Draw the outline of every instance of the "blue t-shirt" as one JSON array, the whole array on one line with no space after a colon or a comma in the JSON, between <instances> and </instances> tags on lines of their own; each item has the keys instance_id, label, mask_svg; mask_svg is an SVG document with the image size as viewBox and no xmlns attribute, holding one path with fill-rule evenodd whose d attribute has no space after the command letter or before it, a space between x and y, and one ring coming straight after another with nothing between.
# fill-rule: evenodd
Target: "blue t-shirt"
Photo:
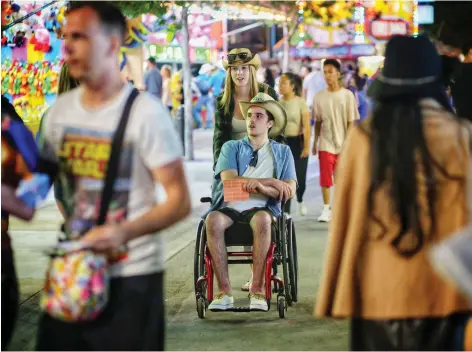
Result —
<instances>
[{"instance_id":1,"label":"blue t-shirt","mask_svg":"<svg viewBox=\"0 0 472 352\"><path fill-rule=\"evenodd\" d=\"M162 94L162 77L158 69L156 68L152 68L145 73L144 78L144 83L146 87L146 91L159 98L161 98Z\"/></svg>"},{"instance_id":2,"label":"blue t-shirt","mask_svg":"<svg viewBox=\"0 0 472 352\"><path fill-rule=\"evenodd\" d=\"M243 175L248 167L254 151L247 136L240 140L232 140L225 143L222 148L216 165L214 178L215 178L214 186L212 189L212 206L210 211L216 210L225 206L223 190L223 183L221 180L221 172L230 169L237 170L239 176ZM273 154L276 180L292 180L297 181L294 159L290 148L286 145L280 144L270 139L270 147ZM267 203L267 208L271 210L274 215L278 217L282 211L280 201L270 198Z\"/></svg>"}]
</instances>

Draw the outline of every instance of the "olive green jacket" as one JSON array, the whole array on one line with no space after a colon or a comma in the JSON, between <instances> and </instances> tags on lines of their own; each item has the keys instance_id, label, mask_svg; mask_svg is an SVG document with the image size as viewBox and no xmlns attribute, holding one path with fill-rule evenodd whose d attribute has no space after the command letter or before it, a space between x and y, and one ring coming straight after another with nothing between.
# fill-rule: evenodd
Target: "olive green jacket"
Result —
<instances>
[{"instance_id":1,"label":"olive green jacket","mask_svg":"<svg viewBox=\"0 0 472 352\"><path fill-rule=\"evenodd\" d=\"M224 107L222 107L220 103L222 96L222 94L216 98L215 124L213 139L213 169L215 168L221 149L224 143L232 139L232 125L233 113L235 106L233 97L230 102L229 110L232 114L225 114ZM273 98L278 101L278 96L274 89L263 83L259 83L259 92L265 93L269 95Z\"/></svg>"}]
</instances>

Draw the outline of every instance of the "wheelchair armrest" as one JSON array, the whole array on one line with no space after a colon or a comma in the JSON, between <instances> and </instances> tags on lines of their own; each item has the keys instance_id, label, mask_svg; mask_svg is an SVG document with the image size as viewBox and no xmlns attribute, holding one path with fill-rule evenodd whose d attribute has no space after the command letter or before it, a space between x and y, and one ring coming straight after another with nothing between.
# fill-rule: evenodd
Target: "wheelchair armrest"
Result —
<instances>
[{"instance_id":1,"label":"wheelchair armrest","mask_svg":"<svg viewBox=\"0 0 472 352\"><path fill-rule=\"evenodd\" d=\"M201 203L211 203L212 200L211 197L202 197L200 200Z\"/></svg>"}]
</instances>

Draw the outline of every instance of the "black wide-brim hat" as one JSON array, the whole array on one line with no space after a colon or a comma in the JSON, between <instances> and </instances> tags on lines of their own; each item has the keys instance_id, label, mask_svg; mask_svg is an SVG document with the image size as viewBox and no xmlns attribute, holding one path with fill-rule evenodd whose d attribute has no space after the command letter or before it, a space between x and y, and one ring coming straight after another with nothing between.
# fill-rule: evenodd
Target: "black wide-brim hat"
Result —
<instances>
[{"instance_id":1,"label":"black wide-brim hat","mask_svg":"<svg viewBox=\"0 0 472 352\"><path fill-rule=\"evenodd\" d=\"M433 43L425 36L411 37L413 36L394 36L389 41L386 47L384 65L382 70L368 88L367 95L377 100L389 99L398 96L402 96L415 95L421 92L438 92L445 89L443 84L442 75L442 61Z\"/></svg>"}]
</instances>

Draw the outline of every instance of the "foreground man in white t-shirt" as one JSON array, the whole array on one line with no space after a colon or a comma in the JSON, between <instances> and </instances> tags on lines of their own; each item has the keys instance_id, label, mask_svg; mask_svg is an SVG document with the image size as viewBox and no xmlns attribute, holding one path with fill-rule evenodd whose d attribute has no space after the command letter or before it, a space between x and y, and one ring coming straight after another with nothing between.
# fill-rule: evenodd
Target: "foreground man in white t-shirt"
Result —
<instances>
[{"instance_id":1,"label":"foreground man in white t-shirt","mask_svg":"<svg viewBox=\"0 0 472 352\"><path fill-rule=\"evenodd\" d=\"M111 138L121 117L126 102L133 88L121 80L118 59L126 28L125 18L111 2L80 2L73 3L68 14L64 34L65 53L70 75L81 82L80 87L60 96L45 116L40 135L40 147L43 158L60 165L59 181L63 190L66 216L65 235L70 238L76 235L88 247L98 252L116 252L126 243L128 250L125 258L110 267L111 278L108 305L94 321L80 323L65 323L44 313L40 320L36 350L164 350L163 274L165 258L163 251L163 239L158 233L185 217L192 208L182 163L180 143L167 109L160 100L147 93L140 93L132 106L122 148L117 178L114 184L112 201L108 213L106 226L95 226L110 149ZM167 194L166 202L156 205L155 183L161 183Z\"/></svg>"},{"instance_id":2,"label":"foreground man in white t-shirt","mask_svg":"<svg viewBox=\"0 0 472 352\"><path fill-rule=\"evenodd\" d=\"M340 83L341 69L340 63L334 59L326 59L323 65L323 72L328 88L321 91L315 96L313 104L313 118L315 121L315 139L313 147L313 155L319 154L320 180L324 205L322 212L318 219L319 222L329 222L331 219L330 196L331 187L333 186L333 179L337 161L347 135L347 130L359 117L356 99L351 91L342 87Z\"/></svg>"},{"instance_id":3,"label":"foreground man in white t-shirt","mask_svg":"<svg viewBox=\"0 0 472 352\"><path fill-rule=\"evenodd\" d=\"M281 201L291 199L296 191L296 174L293 156L289 147L269 139L269 134L274 137L282 133L285 128L287 120L286 110L268 94L259 93L249 102L240 102L241 111L246 120L248 136L242 139L229 141L223 145L215 170L215 177L218 182L212 193L212 212L206 217L207 239L219 288L219 292L209 306L209 310L226 310L232 308L234 302L228 272L227 252L224 239L224 233L234 222L243 222L249 224L253 232L253 279L250 288L250 309L267 311L268 307L263 287L265 262L271 241L272 221L281 215ZM224 202L221 182L232 179L242 179L246 181L243 186L244 190L250 193L248 201Z\"/></svg>"}]
</instances>

